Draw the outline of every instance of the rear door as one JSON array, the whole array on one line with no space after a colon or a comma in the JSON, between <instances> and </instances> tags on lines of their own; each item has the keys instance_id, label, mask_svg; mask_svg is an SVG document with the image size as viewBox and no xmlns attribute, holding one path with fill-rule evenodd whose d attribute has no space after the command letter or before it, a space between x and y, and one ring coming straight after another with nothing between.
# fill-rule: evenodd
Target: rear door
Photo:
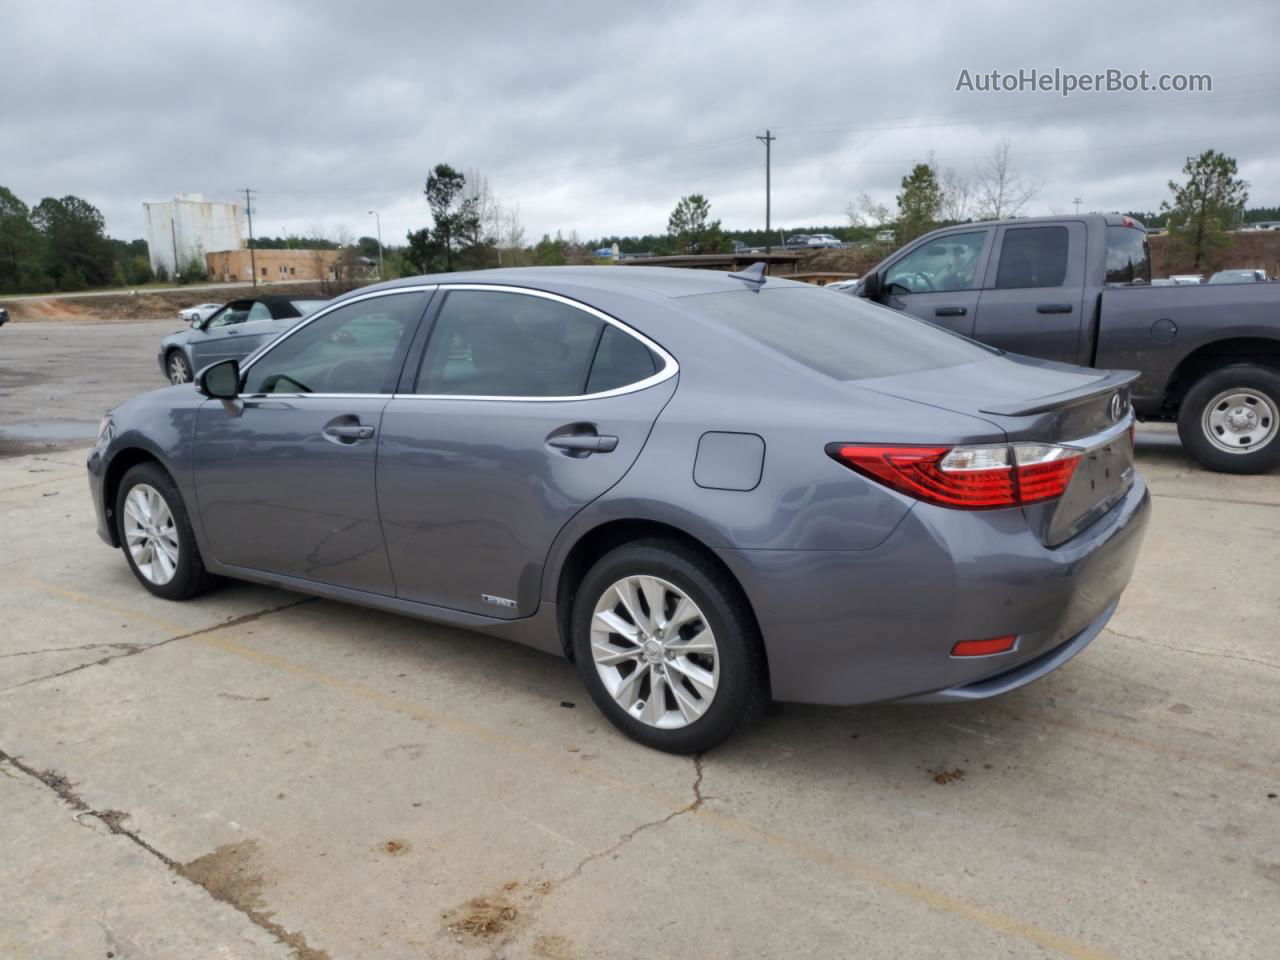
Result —
<instances>
[{"instance_id":1,"label":"rear door","mask_svg":"<svg viewBox=\"0 0 1280 960\"><path fill-rule=\"evenodd\" d=\"M971 337L993 230L988 228L955 231L934 238L909 250L886 268L883 281L883 302L889 306Z\"/></svg>"},{"instance_id":2,"label":"rear door","mask_svg":"<svg viewBox=\"0 0 1280 960\"><path fill-rule=\"evenodd\" d=\"M1039 225L1000 227L979 301L973 337L1000 349L1056 361L1088 364L1088 345L1083 334L1083 296L1087 229L1082 221Z\"/></svg>"},{"instance_id":3,"label":"rear door","mask_svg":"<svg viewBox=\"0 0 1280 960\"><path fill-rule=\"evenodd\" d=\"M675 389L676 362L660 348L590 307L548 293L488 286L454 286L438 293L428 340L419 360L411 353L399 393L383 413L378 460L377 491L385 538L400 598L506 619L531 615L537 607L543 564L555 536L574 514L619 481L637 457L658 414Z\"/></svg>"}]
</instances>

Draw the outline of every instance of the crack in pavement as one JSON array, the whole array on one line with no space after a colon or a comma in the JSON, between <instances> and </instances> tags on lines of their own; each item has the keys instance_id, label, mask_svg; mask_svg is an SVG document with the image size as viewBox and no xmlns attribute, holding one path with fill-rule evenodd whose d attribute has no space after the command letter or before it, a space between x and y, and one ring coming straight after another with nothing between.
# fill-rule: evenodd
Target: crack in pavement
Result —
<instances>
[{"instance_id":1,"label":"crack in pavement","mask_svg":"<svg viewBox=\"0 0 1280 960\"><path fill-rule=\"evenodd\" d=\"M1126 634L1108 626L1107 631L1117 636L1127 639L1152 645L1175 652L1220 659L1225 659L1249 663L1280 670L1280 664L1240 655L1221 652L1200 650L1178 646L1138 635Z\"/></svg>"},{"instance_id":2,"label":"crack in pavement","mask_svg":"<svg viewBox=\"0 0 1280 960\"><path fill-rule=\"evenodd\" d=\"M0 654L0 659L66 652L73 652L101 648L105 648L136 651L142 645L122 642L101 642L77 646L57 647Z\"/></svg>"},{"instance_id":3,"label":"crack in pavement","mask_svg":"<svg viewBox=\"0 0 1280 960\"><path fill-rule=\"evenodd\" d=\"M107 656L54 673L30 679L8 687L0 688L0 695L37 683L65 676L93 666L99 666L179 641L211 633L225 628L238 626L255 621L265 616L284 611L320 599L316 597L305 597L274 607L258 611L149 644L134 645L124 644L90 645L84 649L90 649L96 646L131 646L132 648L123 653Z\"/></svg>"},{"instance_id":4,"label":"crack in pavement","mask_svg":"<svg viewBox=\"0 0 1280 960\"><path fill-rule=\"evenodd\" d=\"M1152 491L1153 497L1161 499L1173 499L1197 502L1206 502L1218 504L1224 504L1245 505L1278 508L1280 504L1264 501L1211 497L1204 497L1179 494L1160 493Z\"/></svg>"},{"instance_id":5,"label":"crack in pavement","mask_svg":"<svg viewBox=\"0 0 1280 960\"><path fill-rule=\"evenodd\" d=\"M604 850L587 855L576 865L572 871L560 879L548 882L544 892L549 893L556 888L579 877L587 865L593 862L613 855L633 840L637 835L646 830L662 826L681 816L696 812L707 798L702 795L703 769L703 754L698 754L693 757L696 775L692 787L694 798L692 802L672 812L661 818L643 823L621 835L617 842Z\"/></svg>"},{"instance_id":6,"label":"crack in pavement","mask_svg":"<svg viewBox=\"0 0 1280 960\"><path fill-rule=\"evenodd\" d=\"M0 770L11 776L4 767L10 766L47 787L75 811L74 820L83 826L81 817L92 816L107 827L111 834L124 837L162 863L171 870L202 889L214 899L233 908L256 926L273 936L278 943L290 949L296 960L329 960L328 954L309 945L302 933L288 930L270 918L274 915L238 902L219 891L211 888L194 876L188 865L176 861L143 839L138 833L123 826L123 822L129 818L129 814L115 809L98 810L90 806L76 793L69 778L53 770L40 771L0 749Z\"/></svg>"}]
</instances>

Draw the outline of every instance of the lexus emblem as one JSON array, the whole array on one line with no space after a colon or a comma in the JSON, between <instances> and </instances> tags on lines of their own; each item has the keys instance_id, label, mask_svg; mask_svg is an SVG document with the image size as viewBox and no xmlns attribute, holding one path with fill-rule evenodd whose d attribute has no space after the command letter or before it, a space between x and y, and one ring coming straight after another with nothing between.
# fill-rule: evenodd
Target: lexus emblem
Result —
<instances>
[{"instance_id":1,"label":"lexus emblem","mask_svg":"<svg viewBox=\"0 0 1280 960\"><path fill-rule=\"evenodd\" d=\"M1119 421L1124 414L1124 407L1121 394L1117 393L1112 396L1110 403L1110 414L1113 421Z\"/></svg>"}]
</instances>

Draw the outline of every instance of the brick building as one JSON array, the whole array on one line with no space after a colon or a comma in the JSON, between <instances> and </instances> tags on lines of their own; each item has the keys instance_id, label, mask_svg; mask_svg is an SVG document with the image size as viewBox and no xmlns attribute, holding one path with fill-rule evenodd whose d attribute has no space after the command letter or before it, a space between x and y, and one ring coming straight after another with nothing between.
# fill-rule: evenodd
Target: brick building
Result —
<instances>
[{"instance_id":1,"label":"brick building","mask_svg":"<svg viewBox=\"0 0 1280 960\"><path fill-rule=\"evenodd\" d=\"M253 280L252 264L256 261L258 282L278 282L288 280L332 280L335 276L335 266L339 253L335 250L279 249L234 249L211 252L205 255L210 279L224 282Z\"/></svg>"}]
</instances>

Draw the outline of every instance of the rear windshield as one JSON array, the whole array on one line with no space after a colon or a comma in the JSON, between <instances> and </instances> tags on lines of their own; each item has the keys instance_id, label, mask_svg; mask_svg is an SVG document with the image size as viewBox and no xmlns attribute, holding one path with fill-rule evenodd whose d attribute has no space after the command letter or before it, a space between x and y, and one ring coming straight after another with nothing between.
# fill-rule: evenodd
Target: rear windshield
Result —
<instances>
[{"instance_id":1,"label":"rear windshield","mask_svg":"<svg viewBox=\"0 0 1280 960\"><path fill-rule=\"evenodd\" d=\"M769 289L767 285L758 293L749 290L703 295L687 299L704 313L816 371L839 380L859 380L949 367L986 359L995 351L905 314L871 304L850 295L814 288L788 286Z\"/></svg>"},{"instance_id":2,"label":"rear windshield","mask_svg":"<svg viewBox=\"0 0 1280 960\"><path fill-rule=\"evenodd\" d=\"M291 304L301 315L306 316L328 303L328 300L291 300Z\"/></svg>"},{"instance_id":3,"label":"rear windshield","mask_svg":"<svg viewBox=\"0 0 1280 960\"><path fill-rule=\"evenodd\" d=\"M1139 282L1150 283L1151 277L1148 243L1145 231L1133 227L1110 226L1106 227L1107 251L1105 283L1130 283Z\"/></svg>"}]
</instances>

